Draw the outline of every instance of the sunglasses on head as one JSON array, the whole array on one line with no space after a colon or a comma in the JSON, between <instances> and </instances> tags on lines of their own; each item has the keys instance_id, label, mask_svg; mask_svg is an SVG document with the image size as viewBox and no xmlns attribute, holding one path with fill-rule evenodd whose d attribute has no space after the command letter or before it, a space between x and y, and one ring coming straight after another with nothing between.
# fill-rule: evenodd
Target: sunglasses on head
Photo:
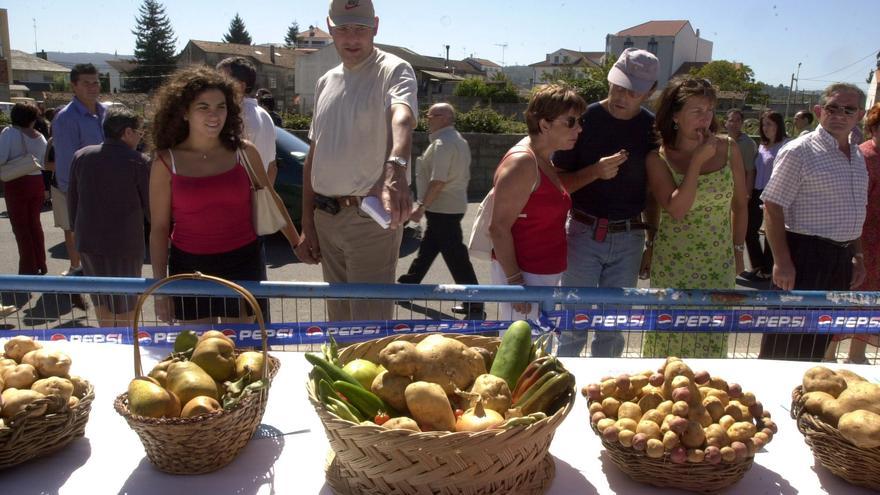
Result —
<instances>
[{"instance_id":1,"label":"sunglasses on head","mask_svg":"<svg viewBox=\"0 0 880 495\"><path fill-rule=\"evenodd\" d=\"M827 104L823 106L824 110L833 115L836 114L843 113L848 116L854 115L858 112L859 108L851 106L841 106L834 104Z\"/></svg>"},{"instance_id":2,"label":"sunglasses on head","mask_svg":"<svg viewBox=\"0 0 880 495\"><path fill-rule=\"evenodd\" d=\"M697 79L692 78L684 81L682 86L688 88L700 88L698 87L706 88L710 88L713 86L709 80L703 78Z\"/></svg>"},{"instance_id":3,"label":"sunglasses on head","mask_svg":"<svg viewBox=\"0 0 880 495\"><path fill-rule=\"evenodd\" d=\"M568 117L553 119L553 121L555 121L562 120L565 126L569 128L570 129L574 127L578 124L579 120L578 121L578 117L572 116L568 116Z\"/></svg>"}]
</instances>

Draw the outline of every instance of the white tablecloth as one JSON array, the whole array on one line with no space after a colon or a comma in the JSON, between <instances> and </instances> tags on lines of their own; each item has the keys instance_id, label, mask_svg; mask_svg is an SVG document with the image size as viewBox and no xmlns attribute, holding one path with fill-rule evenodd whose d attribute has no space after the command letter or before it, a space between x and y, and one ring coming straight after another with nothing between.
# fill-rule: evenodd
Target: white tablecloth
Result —
<instances>
[{"instance_id":1,"label":"white tablecloth","mask_svg":"<svg viewBox=\"0 0 880 495\"><path fill-rule=\"evenodd\" d=\"M118 493L151 494L332 494L324 479L323 464L329 447L322 426L307 399L304 385L309 367L301 353L274 353L283 363L274 383L261 429L262 438L253 439L235 462L216 472L198 476L173 476L157 471L146 458L139 439L112 407L115 396L124 391L133 375L132 347L112 344L78 344L53 342L48 345L66 350L73 358L72 372L83 376L95 383L96 397L84 438L75 439L63 452L0 471L0 493L20 495L33 493L92 494ZM745 391L753 391L779 424L779 432L765 450L757 454L754 465L741 482L728 489L726 493L771 494L866 494L871 492L848 484L817 464L788 412L791 391L811 364L775 361L741 360L689 360L694 370L707 369L713 374L741 383ZM678 493L632 482L613 465L589 427L586 401L579 396L576 407L559 429L551 447L556 463L556 476L549 494L601 494ZM578 378L578 389L604 376L656 368L662 360L565 358L565 364ZM877 367L849 365L845 366L873 381L880 381ZM144 368L149 369L161 355L146 356Z\"/></svg>"}]
</instances>

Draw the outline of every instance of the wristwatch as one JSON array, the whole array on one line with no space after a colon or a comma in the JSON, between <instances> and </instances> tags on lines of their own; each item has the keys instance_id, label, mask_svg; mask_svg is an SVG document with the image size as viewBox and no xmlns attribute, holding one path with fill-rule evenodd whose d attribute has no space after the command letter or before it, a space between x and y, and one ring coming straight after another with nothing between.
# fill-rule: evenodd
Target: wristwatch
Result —
<instances>
[{"instance_id":1,"label":"wristwatch","mask_svg":"<svg viewBox=\"0 0 880 495\"><path fill-rule=\"evenodd\" d=\"M386 163L391 163L398 166L405 168L409 165L409 161L405 158L397 156L389 156L385 162Z\"/></svg>"}]
</instances>

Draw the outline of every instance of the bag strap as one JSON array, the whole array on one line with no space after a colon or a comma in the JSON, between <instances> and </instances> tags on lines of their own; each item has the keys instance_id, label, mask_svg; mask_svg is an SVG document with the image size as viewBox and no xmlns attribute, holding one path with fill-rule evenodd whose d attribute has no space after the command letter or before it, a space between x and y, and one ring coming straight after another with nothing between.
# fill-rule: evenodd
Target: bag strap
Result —
<instances>
[{"instance_id":1,"label":"bag strap","mask_svg":"<svg viewBox=\"0 0 880 495\"><path fill-rule=\"evenodd\" d=\"M532 194L539 186L540 182L540 170L537 158L533 150L529 146L523 145L515 145L509 149L502 158L500 163L502 163L510 156L516 153L526 153L530 155L534 161L536 173L536 178L531 190Z\"/></svg>"},{"instance_id":2,"label":"bag strap","mask_svg":"<svg viewBox=\"0 0 880 495\"><path fill-rule=\"evenodd\" d=\"M243 164L248 175L249 180L251 184L251 189L255 191L263 188L264 186L258 184L256 177L251 164L247 156L246 152L243 148L239 148L237 152L239 159Z\"/></svg>"}]
</instances>

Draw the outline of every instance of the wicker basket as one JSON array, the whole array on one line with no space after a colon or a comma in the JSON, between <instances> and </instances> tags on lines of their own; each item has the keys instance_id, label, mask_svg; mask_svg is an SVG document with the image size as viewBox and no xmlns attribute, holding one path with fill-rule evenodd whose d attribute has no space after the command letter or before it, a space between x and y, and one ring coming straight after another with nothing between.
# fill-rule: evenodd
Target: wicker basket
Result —
<instances>
[{"instance_id":1,"label":"wicker basket","mask_svg":"<svg viewBox=\"0 0 880 495\"><path fill-rule=\"evenodd\" d=\"M47 455L63 448L75 438L83 435L95 395L93 386L86 381L86 390L75 407L70 408L63 404L59 404L60 398L52 396L36 401L9 421L10 428L0 429L0 469L8 468L37 457ZM29 410L44 405L54 405L59 412L51 413L37 417L27 417Z\"/></svg>"},{"instance_id":2,"label":"wicker basket","mask_svg":"<svg viewBox=\"0 0 880 495\"><path fill-rule=\"evenodd\" d=\"M114 405L117 412L125 418L131 428L139 435L149 459L158 469L171 474L200 474L214 471L230 463L246 445L260 424L268 398L268 388L242 398L234 408L216 413L188 418L150 418L132 415L128 408L128 394L124 393L116 398ZM265 325L257 301L247 290L229 281L198 273L181 274L162 279L149 288L139 298L133 322L133 336L138 334L138 319L147 297L160 287L175 280L190 279L211 281L230 288L242 296L253 309L261 330L264 361L263 378L273 379L281 363L267 353L268 346ZM135 377L143 376L138 339L134 338L134 369Z\"/></svg>"},{"instance_id":3,"label":"wicker basket","mask_svg":"<svg viewBox=\"0 0 880 495\"><path fill-rule=\"evenodd\" d=\"M553 459L547 452L556 429L569 413L575 399L574 389L565 406L550 417L528 426L472 433L464 432L411 432L366 425L355 425L332 414L318 400L311 381L307 384L309 399L322 421L332 450L327 459L327 481L336 494L458 494L483 495L508 493L525 494L542 494L549 488L555 473ZM379 351L394 340L421 341L427 334L392 336L345 347L339 355L343 363L359 358L377 362ZM445 334L469 346L478 346L493 350L499 345L500 339L467 335Z\"/></svg>"},{"instance_id":4,"label":"wicker basket","mask_svg":"<svg viewBox=\"0 0 880 495\"><path fill-rule=\"evenodd\" d=\"M803 386L797 386L792 393L791 417L796 420L799 431L804 435L805 443L810 446L814 455L822 465L838 476L852 484L861 486L880 491L880 447L869 449L857 447L843 437L838 429L804 410L803 393Z\"/></svg>"},{"instance_id":5,"label":"wicker basket","mask_svg":"<svg viewBox=\"0 0 880 495\"><path fill-rule=\"evenodd\" d=\"M732 463L711 464L707 462L696 464L691 463L677 464L670 461L668 452L661 458L650 458L644 453L631 448L624 447L618 442L608 442L603 438L602 443L614 464L634 481L660 487L674 488L699 493L716 493L740 480L752 466L754 458L750 457L738 462ZM594 432L601 437L593 425Z\"/></svg>"}]
</instances>

